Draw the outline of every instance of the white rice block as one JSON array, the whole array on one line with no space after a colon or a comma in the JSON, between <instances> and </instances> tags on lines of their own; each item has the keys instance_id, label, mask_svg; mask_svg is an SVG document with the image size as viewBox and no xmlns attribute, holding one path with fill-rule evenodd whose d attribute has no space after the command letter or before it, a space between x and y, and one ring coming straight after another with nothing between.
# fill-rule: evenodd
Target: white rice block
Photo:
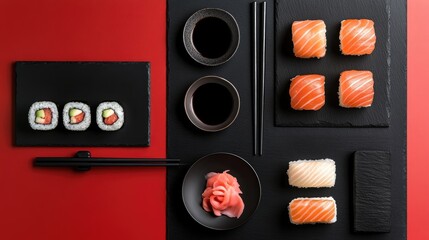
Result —
<instances>
[{"instance_id":1,"label":"white rice block","mask_svg":"<svg viewBox=\"0 0 429 240\"><path fill-rule=\"evenodd\" d=\"M50 101L41 101L37 102L34 102L31 106L28 113L28 121L30 125L33 130L39 130L44 131L51 130L56 128L58 124L58 111L57 107L55 103ZM45 108L50 108L52 115L51 124L42 124L36 123L36 111L37 111Z\"/></svg>"},{"instance_id":2,"label":"white rice block","mask_svg":"<svg viewBox=\"0 0 429 240\"><path fill-rule=\"evenodd\" d=\"M288 180L290 185L295 187L304 188L316 188L327 187L329 188L335 186L336 176L336 167L335 162L331 159L322 159L318 160L303 160L293 161L289 162L289 169L287 170Z\"/></svg>"},{"instance_id":3,"label":"white rice block","mask_svg":"<svg viewBox=\"0 0 429 240\"><path fill-rule=\"evenodd\" d=\"M316 197L312 198L296 198L292 200L289 204L288 209L290 221L291 223L296 225L309 224L314 224L318 223L331 224L337 222L337 208L335 199L332 197Z\"/></svg>"},{"instance_id":4,"label":"white rice block","mask_svg":"<svg viewBox=\"0 0 429 240\"><path fill-rule=\"evenodd\" d=\"M91 122L91 115L90 108L87 104L80 102L69 102L64 106L63 111L63 123L66 129L73 131L84 131L90 126ZM83 111L85 114L83 121L79 123L75 124L70 122L70 118L69 113L70 109L74 109L73 108L79 109Z\"/></svg>"},{"instance_id":5,"label":"white rice block","mask_svg":"<svg viewBox=\"0 0 429 240\"><path fill-rule=\"evenodd\" d=\"M118 130L123 126L124 122L124 112L122 107L119 103L115 102L104 102L99 104L96 111L96 121L98 126L101 130L108 131L116 131ZM102 113L104 109L107 109L110 108L114 110L118 117L118 119L114 124L110 125L106 125L103 120Z\"/></svg>"}]
</instances>

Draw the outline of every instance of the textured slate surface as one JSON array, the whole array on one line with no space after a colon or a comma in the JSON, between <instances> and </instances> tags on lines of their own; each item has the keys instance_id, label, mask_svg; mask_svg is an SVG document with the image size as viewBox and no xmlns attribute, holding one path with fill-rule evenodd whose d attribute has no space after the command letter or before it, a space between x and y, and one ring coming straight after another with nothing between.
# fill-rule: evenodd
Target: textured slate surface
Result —
<instances>
[{"instance_id":1,"label":"textured slate surface","mask_svg":"<svg viewBox=\"0 0 429 240\"><path fill-rule=\"evenodd\" d=\"M274 41L275 1L267 1L267 62L265 120L264 133L264 156L255 158L252 154L252 121L250 27L250 0L200 0L190 1L168 0L168 62L169 66L168 79L168 157L179 157L183 163L192 164L199 158L210 153L224 151L236 154L244 158L254 167L260 178L262 189L261 201L258 210L246 224L236 229L225 231L214 231L201 226L190 217L182 202L181 189L183 178L188 168L184 167L167 169L167 239L246 239L299 240L304 239L319 240L353 240L362 239L369 240L406 239L406 154L405 147L406 111L406 2L402 0L392 0L391 11L391 124L389 128L331 128L275 127L275 102ZM363 234L353 233L353 199L352 195L353 183L353 153L358 150L382 150L391 152L392 174L392 229L390 233L376 234ZM187 55L182 42L182 30L187 18L196 11L206 7L220 7L230 12L236 19L239 25L241 37L240 46L235 56L227 63L217 67L205 67L196 63ZM184 113L183 100L187 89L195 80L204 75L218 75L231 81L238 89L241 99L241 109L236 121L226 130L215 133L205 133L195 128L189 121ZM329 189L298 189L290 186L285 182L289 160L328 158L336 159L337 173L336 187ZM332 196L336 199L338 208L338 222L331 225L319 225L297 226L290 224L287 212L287 205L294 198ZM346 8L348 0L343 0L343 4Z\"/></svg>"},{"instance_id":2,"label":"textured slate surface","mask_svg":"<svg viewBox=\"0 0 429 240\"><path fill-rule=\"evenodd\" d=\"M16 80L15 85L15 96L14 141L16 146L149 146L149 83L150 67L148 62L16 62L15 67ZM27 114L32 103L38 101L52 101L57 104L60 116L58 125L56 129L44 132L32 130L28 122ZM66 130L62 123L62 108L69 101L81 101L89 105L91 112L91 125L86 131L76 132ZM124 108L125 120L123 127L118 131L112 132L106 132L99 129L96 123L96 108L102 101L117 101Z\"/></svg>"},{"instance_id":3,"label":"textured slate surface","mask_svg":"<svg viewBox=\"0 0 429 240\"><path fill-rule=\"evenodd\" d=\"M357 232L390 232L391 226L391 168L390 153L382 151L357 151L354 156L354 163L353 200L354 218L353 229Z\"/></svg>"},{"instance_id":4,"label":"textured slate surface","mask_svg":"<svg viewBox=\"0 0 429 240\"><path fill-rule=\"evenodd\" d=\"M276 49L276 102L275 121L277 126L313 126L336 127L389 127L390 117L389 92L390 84L389 73L390 55L389 30L388 32L390 11L389 4L390 0L379 0L373 1L351 0L347 1L339 0L277 0L275 39ZM327 51L326 56L320 59L302 59L294 57L291 29L294 20L320 19L325 21L327 29ZM369 70L373 72L374 78L374 102L370 108L354 109L343 108L339 106L338 95L339 79L340 73L345 70ZM374 20L377 40L375 50L371 55L359 56L343 56L339 50L339 38L340 24L343 19L365 18ZM324 107L317 111L295 111L290 106L289 86L291 78L304 74L321 74L325 76L325 92L326 102Z\"/></svg>"}]
</instances>

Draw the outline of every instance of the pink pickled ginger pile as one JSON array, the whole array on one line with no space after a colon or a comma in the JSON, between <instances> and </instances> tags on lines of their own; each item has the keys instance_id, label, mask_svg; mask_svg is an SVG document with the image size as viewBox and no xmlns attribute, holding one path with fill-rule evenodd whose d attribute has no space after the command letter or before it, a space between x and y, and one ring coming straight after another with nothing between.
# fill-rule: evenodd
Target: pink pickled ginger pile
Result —
<instances>
[{"instance_id":1,"label":"pink pickled ginger pile","mask_svg":"<svg viewBox=\"0 0 429 240\"><path fill-rule=\"evenodd\" d=\"M233 217L239 218L242 214L244 209L244 203L242 199L239 194L243 194L236 178L226 172L230 170L226 170L222 173L209 172L206 176L207 183L206 188L202 195L203 200L202 203L204 210L208 212L213 212L217 216L225 215L232 218Z\"/></svg>"}]
</instances>

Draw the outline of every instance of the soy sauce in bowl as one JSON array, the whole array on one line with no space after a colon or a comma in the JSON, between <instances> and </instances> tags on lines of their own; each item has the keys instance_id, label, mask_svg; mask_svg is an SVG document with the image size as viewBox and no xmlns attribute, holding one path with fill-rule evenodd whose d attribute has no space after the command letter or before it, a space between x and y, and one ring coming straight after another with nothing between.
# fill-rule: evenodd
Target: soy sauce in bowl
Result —
<instances>
[{"instance_id":1,"label":"soy sauce in bowl","mask_svg":"<svg viewBox=\"0 0 429 240\"><path fill-rule=\"evenodd\" d=\"M221 19L214 17L207 17L202 19L197 23L193 32L193 42L197 51L201 53L201 55L207 58L218 58L225 54L228 50L232 42L232 33L226 22Z\"/></svg>"},{"instance_id":2,"label":"soy sauce in bowl","mask_svg":"<svg viewBox=\"0 0 429 240\"><path fill-rule=\"evenodd\" d=\"M194 93L192 102L194 111L197 117L204 123L210 125L217 125L222 123L226 121L230 115L232 111L233 107L233 99L231 94L225 86L215 83L206 83L198 88Z\"/></svg>"}]
</instances>

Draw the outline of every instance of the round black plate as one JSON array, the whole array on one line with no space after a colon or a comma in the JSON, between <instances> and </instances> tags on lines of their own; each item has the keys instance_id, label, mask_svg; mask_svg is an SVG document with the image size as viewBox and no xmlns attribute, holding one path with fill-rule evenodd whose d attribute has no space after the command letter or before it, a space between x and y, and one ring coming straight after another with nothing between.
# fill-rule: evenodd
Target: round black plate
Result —
<instances>
[{"instance_id":1,"label":"round black plate","mask_svg":"<svg viewBox=\"0 0 429 240\"><path fill-rule=\"evenodd\" d=\"M257 208L259 204L261 193L261 189L259 179L255 171L250 164L240 157L229 153L215 153L206 156L200 159L192 165L185 176L182 188L182 195L183 201L188 212L197 222L206 227L216 230L226 230L238 227L248 221ZM206 212L202 207L202 199L201 195L205 188L206 182L205 175L210 172L222 172L229 169L229 173L237 178L238 182L243 193L241 196L245 205L244 211L240 218L230 218L223 215L219 217L215 216L212 212Z\"/></svg>"}]
</instances>

